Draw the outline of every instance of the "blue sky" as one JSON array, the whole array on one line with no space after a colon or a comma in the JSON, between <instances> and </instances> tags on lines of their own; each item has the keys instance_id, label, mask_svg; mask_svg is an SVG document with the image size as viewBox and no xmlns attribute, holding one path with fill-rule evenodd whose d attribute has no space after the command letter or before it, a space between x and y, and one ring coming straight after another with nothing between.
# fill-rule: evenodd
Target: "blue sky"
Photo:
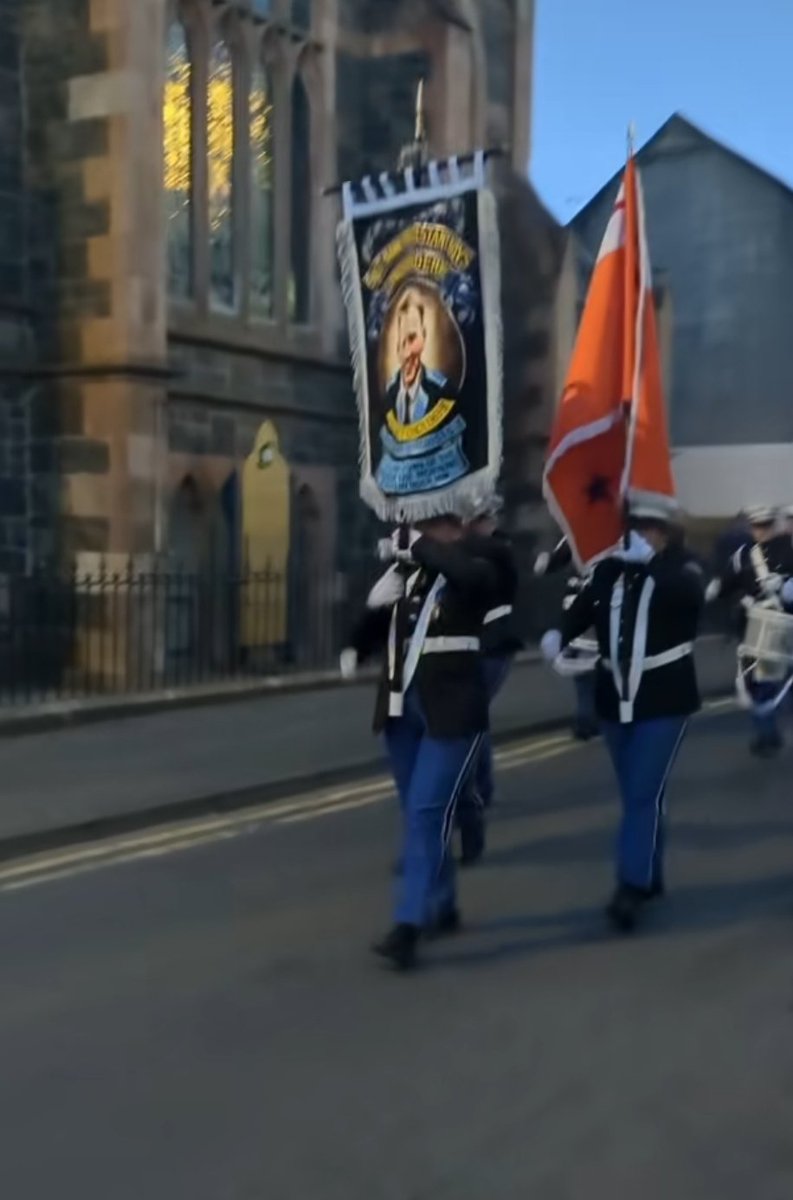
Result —
<instances>
[{"instance_id":1,"label":"blue sky","mask_svg":"<svg viewBox=\"0 0 793 1200\"><path fill-rule=\"evenodd\" d=\"M793 185L793 0L537 0L532 178L543 200L559 219L568 221L624 161L627 124L634 121L640 145L674 112L681 111L697 125Z\"/></svg>"}]
</instances>

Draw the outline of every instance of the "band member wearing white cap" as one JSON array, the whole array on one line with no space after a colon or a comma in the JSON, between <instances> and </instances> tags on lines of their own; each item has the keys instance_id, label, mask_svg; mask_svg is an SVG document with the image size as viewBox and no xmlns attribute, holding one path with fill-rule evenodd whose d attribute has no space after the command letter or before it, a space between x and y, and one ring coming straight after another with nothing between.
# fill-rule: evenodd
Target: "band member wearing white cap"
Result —
<instances>
[{"instance_id":1,"label":"band member wearing white cap","mask_svg":"<svg viewBox=\"0 0 793 1200\"><path fill-rule=\"evenodd\" d=\"M706 596L709 601L739 595L744 614L756 605L781 609L783 584L793 575L793 543L789 534L778 531L776 510L772 507L757 505L746 510L751 533L750 538L733 554L721 576L714 578L708 586ZM783 744L778 725L777 712L774 702L780 691L778 671L758 663L748 680L754 736L751 745L752 753L760 757L772 757L779 752Z\"/></svg>"},{"instance_id":2,"label":"band member wearing white cap","mask_svg":"<svg viewBox=\"0 0 793 1200\"><path fill-rule=\"evenodd\" d=\"M594 662L592 671L588 670L574 676L574 683L576 698L576 712L572 730L575 738L584 742L598 736L599 728L595 709ZM565 570L569 570L573 563L572 553L567 539L563 537L551 552L541 552L535 561L534 574L539 578ZM563 610L567 612L586 583L583 576L573 572L567 578L562 605ZM571 648L571 653L590 656L595 647L590 638L576 639L576 645Z\"/></svg>"},{"instance_id":3,"label":"band member wearing white cap","mask_svg":"<svg viewBox=\"0 0 793 1200\"><path fill-rule=\"evenodd\" d=\"M664 817L667 783L690 719L700 704L693 652L703 601L704 582L701 571L671 539L669 508L650 502L632 507L628 546L597 565L591 577L563 619L562 631L552 631L543 638L543 652L549 660L594 625L600 651L595 680L597 710L616 773L623 807L616 857L617 888L607 910L608 919L621 931L631 932L648 901L664 893Z\"/></svg>"},{"instance_id":4,"label":"band member wearing white cap","mask_svg":"<svg viewBox=\"0 0 793 1200\"><path fill-rule=\"evenodd\" d=\"M372 949L400 971L413 967L421 932L452 933L459 927L453 857L448 850L457 804L487 728L489 702L482 663L481 632L484 617L498 601L498 577L490 559L465 546L463 525L454 515L431 520L410 531L406 548L398 531L393 538L393 564L370 592L366 612L357 624L341 662L343 676L352 676L358 662L385 649L385 661L375 708L374 731L383 732L401 803L403 822L403 861L396 885L394 928ZM406 639L401 691L395 691L396 642L403 618Z\"/></svg>"}]
</instances>

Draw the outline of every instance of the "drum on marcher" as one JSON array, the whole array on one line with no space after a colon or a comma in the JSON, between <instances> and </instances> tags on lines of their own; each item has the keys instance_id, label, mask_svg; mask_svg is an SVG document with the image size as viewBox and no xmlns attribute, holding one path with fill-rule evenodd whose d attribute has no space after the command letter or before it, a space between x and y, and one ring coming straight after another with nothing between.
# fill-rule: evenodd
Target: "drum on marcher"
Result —
<instances>
[{"instance_id":1,"label":"drum on marcher","mask_svg":"<svg viewBox=\"0 0 793 1200\"><path fill-rule=\"evenodd\" d=\"M793 674L793 615L781 610L778 606L758 602L748 607L745 635L737 650L738 672L736 682L738 700L743 708L755 707L746 682L751 678L755 683L779 684L779 692L775 700L770 701L770 709L775 709L789 691Z\"/></svg>"}]
</instances>

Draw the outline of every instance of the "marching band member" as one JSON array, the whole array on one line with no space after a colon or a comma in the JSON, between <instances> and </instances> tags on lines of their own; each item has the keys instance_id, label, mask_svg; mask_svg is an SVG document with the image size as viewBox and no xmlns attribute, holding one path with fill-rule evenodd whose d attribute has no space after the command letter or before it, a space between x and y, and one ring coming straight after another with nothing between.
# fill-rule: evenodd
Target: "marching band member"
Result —
<instances>
[{"instance_id":1,"label":"marching band member","mask_svg":"<svg viewBox=\"0 0 793 1200\"><path fill-rule=\"evenodd\" d=\"M387 647L386 660L376 701L374 730L383 733L402 807L403 821L402 869L396 881L394 928L372 950L401 971L413 967L421 931L454 932L459 926L453 856L448 852L456 806L488 726L488 695L482 666L481 631L485 615L497 604L499 578L491 560L465 544L463 526L457 518L449 516L431 520L410 531L409 548L402 548L398 531L394 536L392 550L395 561L370 592L367 608L342 656L342 675L351 676L358 662ZM407 637L401 693L393 690L399 601L407 606Z\"/></svg>"},{"instance_id":2,"label":"marching band member","mask_svg":"<svg viewBox=\"0 0 793 1200\"><path fill-rule=\"evenodd\" d=\"M785 529L788 536L793 542L793 505L791 505L786 507L784 515L785 517Z\"/></svg>"},{"instance_id":3,"label":"marching band member","mask_svg":"<svg viewBox=\"0 0 793 1200\"><path fill-rule=\"evenodd\" d=\"M618 781L623 812L617 847L617 887L606 913L617 930L632 931L647 901L664 893L664 810L667 784L690 719L700 706L693 651L703 600L703 574L670 539L669 508L648 502L632 506L628 546L599 564L564 617L561 631L551 631L543 638L543 653L550 660L594 625L600 652L595 681L596 705Z\"/></svg>"},{"instance_id":4,"label":"marching band member","mask_svg":"<svg viewBox=\"0 0 793 1200\"><path fill-rule=\"evenodd\" d=\"M491 703L502 688L516 655L524 645L518 631L515 610L519 580L517 568L510 540L498 529L498 514L501 508L501 499L495 496L471 522L466 530L465 545L469 551L491 561L499 581L494 606L485 615L481 632L483 667L488 696ZM492 742L489 732L484 735L474 770L458 806L458 821L461 837L461 860L464 865L474 865L484 854L486 833L485 812L492 804L494 793L494 775Z\"/></svg>"},{"instance_id":5,"label":"marching band member","mask_svg":"<svg viewBox=\"0 0 793 1200\"><path fill-rule=\"evenodd\" d=\"M573 735L578 740L587 741L598 735L599 730L595 707L594 669L574 676L576 699L576 712L573 728ZM551 553L541 552L535 561L534 570L535 576L540 577L570 568L573 560L568 540L563 537ZM573 572L568 578L562 603L563 611L567 612L586 583L584 577ZM591 653L592 645L588 638L578 639L578 645L571 647L572 651L587 654Z\"/></svg>"},{"instance_id":6,"label":"marching band member","mask_svg":"<svg viewBox=\"0 0 793 1200\"><path fill-rule=\"evenodd\" d=\"M714 578L708 586L706 597L708 601L739 595L744 613L743 626L746 614L755 605L780 609L782 605L781 593L786 580L793 575L793 543L789 535L777 532L777 511L771 506L755 506L746 510L750 528L750 538L733 554L721 576ZM775 701L780 692L779 667L757 662L748 680L748 690L752 705L751 713L754 730L751 752L759 757L774 757L784 744L779 730Z\"/></svg>"}]
</instances>

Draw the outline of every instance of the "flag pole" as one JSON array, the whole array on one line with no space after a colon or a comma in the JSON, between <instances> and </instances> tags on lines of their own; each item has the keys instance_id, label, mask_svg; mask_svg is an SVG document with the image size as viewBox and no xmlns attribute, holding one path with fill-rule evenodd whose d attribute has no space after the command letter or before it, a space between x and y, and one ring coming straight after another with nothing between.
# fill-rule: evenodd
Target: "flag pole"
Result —
<instances>
[{"instance_id":1,"label":"flag pole","mask_svg":"<svg viewBox=\"0 0 793 1200\"><path fill-rule=\"evenodd\" d=\"M415 119L413 140L403 147L399 155L398 170L403 171L409 169L419 172L426 167L429 160L429 142L425 106L424 78L418 82L415 101ZM392 679L390 679L389 714L396 716L401 715L404 683L405 647L409 632L407 599L403 598L396 603L394 616L395 648ZM400 550L408 550L410 541L410 528L401 512L397 521L397 542ZM402 563L399 569L406 581L412 570Z\"/></svg>"},{"instance_id":2,"label":"flag pole","mask_svg":"<svg viewBox=\"0 0 793 1200\"><path fill-rule=\"evenodd\" d=\"M630 541L630 518L628 488L626 488L622 503L623 513L623 545L627 551ZM629 121L626 134L626 176L627 174L627 165L635 155L636 127L634 121ZM630 406L626 406L625 415L629 435L631 412L632 405L636 403L636 397L631 395ZM626 458L624 466L627 470L630 447L626 437Z\"/></svg>"}]
</instances>

